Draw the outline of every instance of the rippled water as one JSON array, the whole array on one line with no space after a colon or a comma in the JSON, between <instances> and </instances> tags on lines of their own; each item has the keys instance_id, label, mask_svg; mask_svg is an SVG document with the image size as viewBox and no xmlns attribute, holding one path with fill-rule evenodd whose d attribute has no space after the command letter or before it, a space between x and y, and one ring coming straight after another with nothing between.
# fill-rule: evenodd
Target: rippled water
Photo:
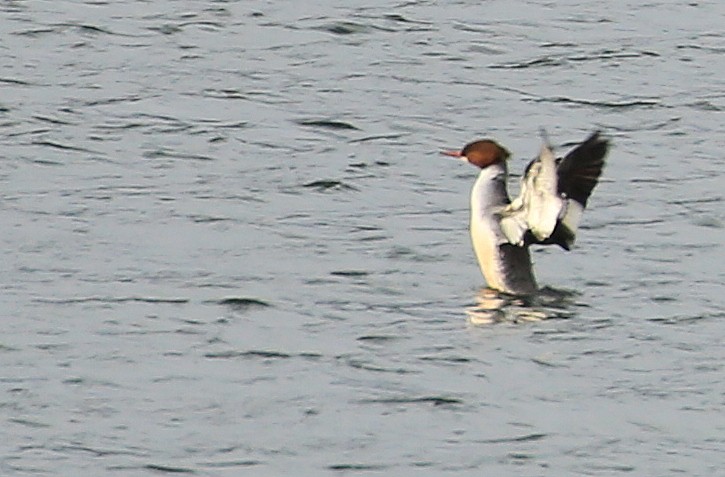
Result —
<instances>
[{"instance_id":1,"label":"rippled water","mask_svg":"<svg viewBox=\"0 0 725 477\"><path fill-rule=\"evenodd\" d=\"M0 474L5 475L467 475L718 475L725 446L723 344L723 112L725 108L723 2L454 2L376 0L357 7L357 2L34 2L6 1L0 7L0 103L2 251L0 373ZM604 179L593 195L574 253L548 249L535 251L539 282L549 288L536 302L500 301L486 293L467 237L468 196L475 168L439 158L437 151L493 135L515 153L510 169L518 174L539 146L538 129L544 125L563 151L599 127L614 141Z\"/></svg>"}]
</instances>

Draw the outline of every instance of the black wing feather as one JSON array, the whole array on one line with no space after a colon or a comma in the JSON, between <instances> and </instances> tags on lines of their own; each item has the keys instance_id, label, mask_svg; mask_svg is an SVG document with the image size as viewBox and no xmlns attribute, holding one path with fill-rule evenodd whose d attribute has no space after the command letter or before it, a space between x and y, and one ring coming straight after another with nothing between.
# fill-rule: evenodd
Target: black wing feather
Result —
<instances>
[{"instance_id":1,"label":"black wing feather","mask_svg":"<svg viewBox=\"0 0 725 477\"><path fill-rule=\"evenodd\" d=\"M598 130L565 156L559 164L557 169L558 177L558 192L576 201L585 207L593 189L597 184L605 163L605 158L609 144L608 140L601 138Z\"/></svg>"}]
</instances>

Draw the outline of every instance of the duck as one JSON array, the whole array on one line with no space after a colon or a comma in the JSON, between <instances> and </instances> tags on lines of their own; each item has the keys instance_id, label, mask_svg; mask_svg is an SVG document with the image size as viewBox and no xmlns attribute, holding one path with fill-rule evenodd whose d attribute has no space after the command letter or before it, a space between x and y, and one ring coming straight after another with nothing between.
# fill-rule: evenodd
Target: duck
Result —
<instances>
[{"instance_id":1,"label":"duck","mask_svg":"<svg viewBox=\"0 0 725 477\"><path fill-rule=\"evenodd\" d=\"M530 295L539 291L533 268L530 249L532 245L556 245L569 252L575 241L582 216L591 195L601 176L609 148L609 140L598 131L592 133L563 157L556 158L546 132L542 130L543 143L538 156L527 165L521 180L520 194L511 201L507 188L509 151L493 139L481 139L468 143L461 150L441 151L444 155L460 159L480 169L470 193L470 235L475 255L484 278L489 288L511 295Z\"/></svg>"}]
</instances>

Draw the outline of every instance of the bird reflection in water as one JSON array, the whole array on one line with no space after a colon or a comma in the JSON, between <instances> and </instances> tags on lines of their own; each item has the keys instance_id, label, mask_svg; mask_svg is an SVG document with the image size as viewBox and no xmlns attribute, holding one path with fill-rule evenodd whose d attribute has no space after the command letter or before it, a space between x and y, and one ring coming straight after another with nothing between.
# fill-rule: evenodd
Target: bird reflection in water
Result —
<instances>
[{"instance_id":1,"label":"bird reflection in water","mask_svg":"<svg viewBox=\"0 0 725 477\"><path fill-rule=\"evenodd\" d=\"M476 305L465 308L471 325L485 325L499 323L513 323L535 322L550 319L558 319L569 318L575 314L572 309L575 305L574 300L578 293L566 290L558 290L546 287L533 295L525 296L515 296L499 292L489 288L482 288L476 296Z\"/></svg>"}]
</instances>

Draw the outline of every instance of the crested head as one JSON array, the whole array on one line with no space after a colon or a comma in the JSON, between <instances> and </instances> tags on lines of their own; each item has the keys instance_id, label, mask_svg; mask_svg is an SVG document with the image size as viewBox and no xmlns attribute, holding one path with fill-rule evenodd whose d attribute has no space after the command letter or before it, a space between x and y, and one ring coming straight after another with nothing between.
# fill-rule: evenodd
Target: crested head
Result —
<instances>
[{"instance_id":1,"label":"crested head","mask_svg":"<svg viewBox=\"0 0 725 477\"><path fill-rule=\"evenodd\" d=\"M466 145L461 151L449 152L443 152L447 155L460 158L482 169L494 164L505 161L510 155L510 152L493 140L485 139L472 142Z\"/></svg>"}]
</instances>

